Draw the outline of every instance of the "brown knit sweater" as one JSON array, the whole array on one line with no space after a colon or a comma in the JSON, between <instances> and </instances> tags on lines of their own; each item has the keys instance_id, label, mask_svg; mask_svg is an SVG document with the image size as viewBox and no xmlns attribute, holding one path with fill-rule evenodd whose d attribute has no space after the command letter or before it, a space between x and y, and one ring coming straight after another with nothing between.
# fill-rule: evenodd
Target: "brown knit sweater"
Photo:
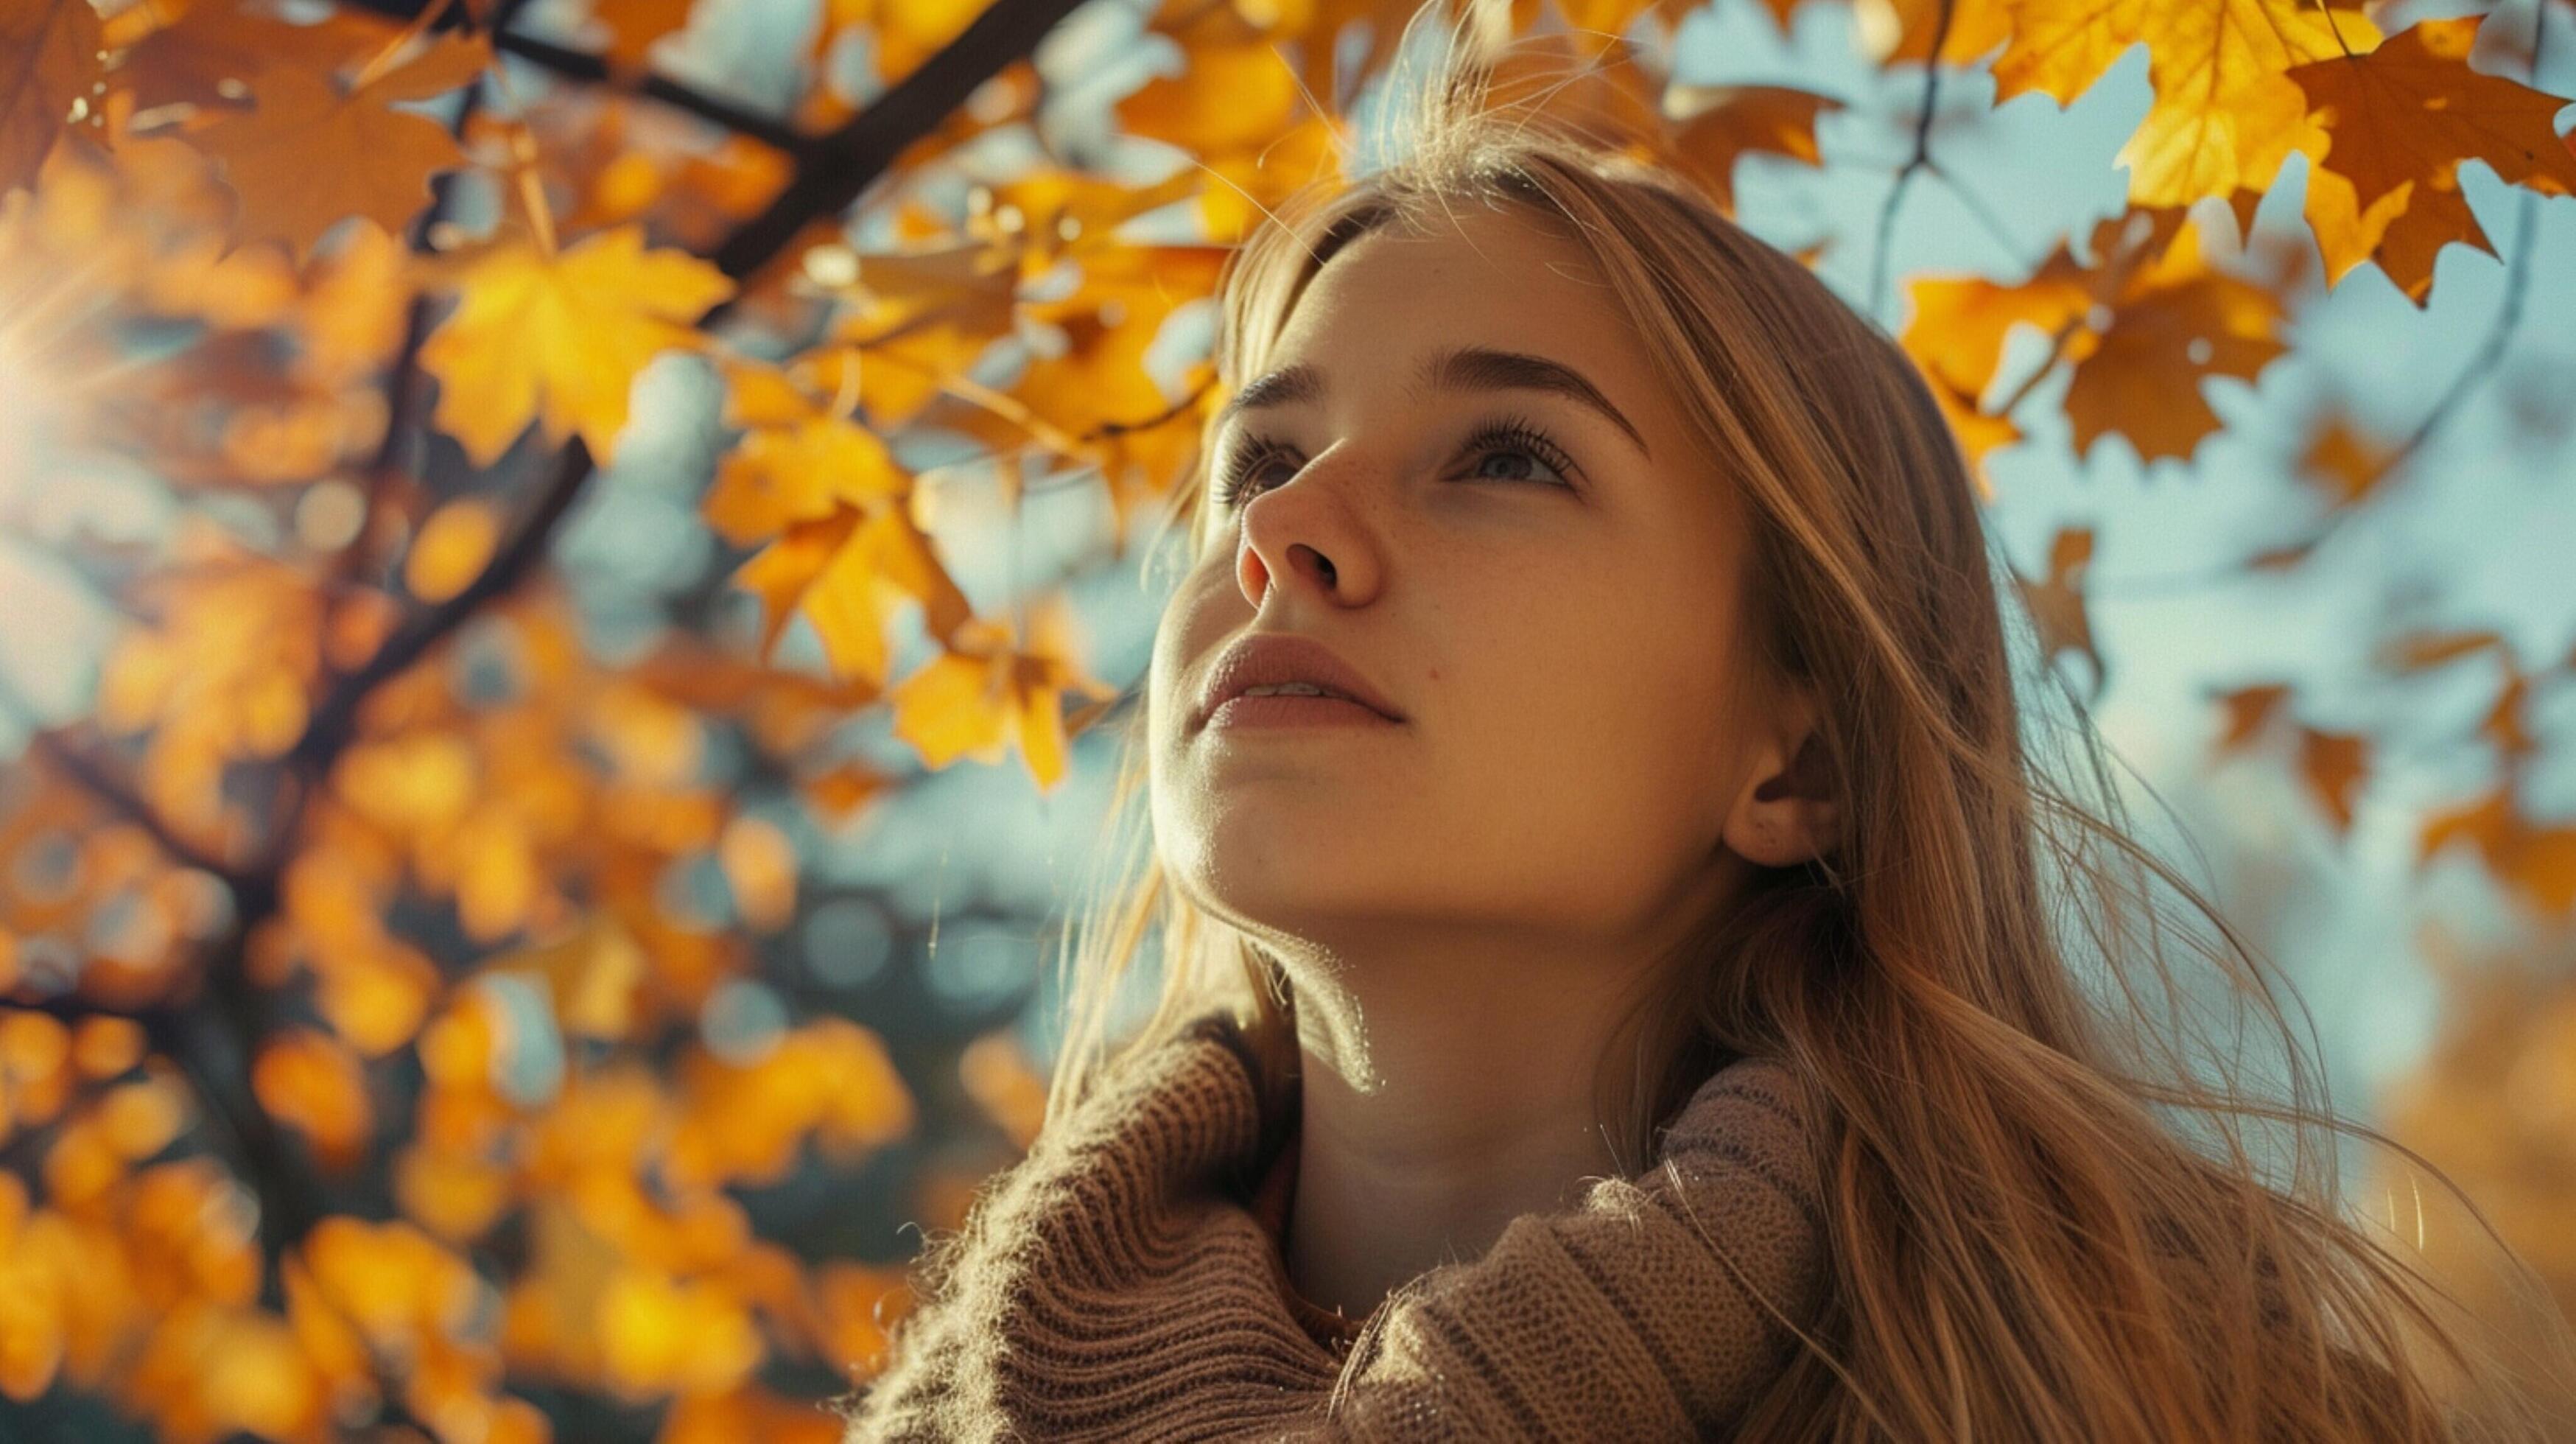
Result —
<instances>
[{"instance_id":1,"label":"brown knit sweater","mask_svg":"<svg viewBox=\"0 0 2576 1444\"><path fill-rule=\"evenodd\" d=\"M940 1237L915 1265L916 1307L895 1326L886 1366L849 1408L848 1440L1473 1440L1725 1438L1798 1346L1754 1292L1806 1327L1824 1289L1819 1193L1789 1070L1770 1059L1742 1059L1699 1087L1641 1177L1596 1179L1573 1209L1518 1215L1484 1255L1420 1273L1356 1322L1296 1296L1281 1259L1294 1182L1296 1107L1265 1117L1254 1055L1227 1014L1203 1015L1134 1058L985 1188L960 1231Z\"/></svg>"}]
</instances>

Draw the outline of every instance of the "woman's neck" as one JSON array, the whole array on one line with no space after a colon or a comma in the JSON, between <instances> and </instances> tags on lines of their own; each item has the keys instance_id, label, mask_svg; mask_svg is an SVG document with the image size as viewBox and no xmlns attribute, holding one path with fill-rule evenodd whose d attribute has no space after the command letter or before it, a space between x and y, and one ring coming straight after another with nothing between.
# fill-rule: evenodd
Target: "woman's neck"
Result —
<instances>
[{"instance_id":1,"label":"woman's neck","mask_svg":"<svg viewBox=\"0 0 2576 1444\"><path fill-rule=\"evenodd\" d=\"M1619 1018L1606 989L1586 1008L1575 1001L1590 996L1571 979L1522 976L1509 988L1440 988L1438 1002L1411 1009L1375 988L1364 1030L1344 1025L1350 1014L1299 1002L1298 1163L1285 1260L1291 1280L1305 1298L1360 1318L1396 1286L1441 1263L1479 1258L1518 1214L1574 1207L1591 1178L1637 1173L1643 1161L1617 1158L1595 1112L1594 1072ZM1559 1000L1545 1010L1527 1005L1529 997Z\"/></svg>"}]
</instances>

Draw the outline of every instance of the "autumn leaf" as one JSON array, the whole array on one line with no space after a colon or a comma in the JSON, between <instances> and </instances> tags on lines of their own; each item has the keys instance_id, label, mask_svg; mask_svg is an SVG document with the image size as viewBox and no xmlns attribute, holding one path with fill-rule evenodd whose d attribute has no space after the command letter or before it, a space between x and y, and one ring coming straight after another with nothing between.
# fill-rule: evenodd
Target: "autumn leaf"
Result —
<instances>
[{"instance_id":1,"label":"autumn leaf","mask_svg":"<svg viewBox=\"0 0 2576 1444\"><path fill-rule=\"evenodd\" d=\"M1992 65L1999 103L2035 88L2069 105L2135 44L2147 45L2154 102L2117 159L2130 170L2129 201L2138 206L2186 206L2206 196L2229 197L2241 187L2266 190L2309 124L2306 98L2285 73L2290 67L2376 46L2380 33L2358 9L2321 5L2315 0L2231 0L2227 3L2175 4L2152 0L2004 0L2012 15L2011 41Z\"/></svg>"},{"instance_id":2,"label":"autumn leaf","mask_svg":"<svg viewBox=\"0 0 2576 1444\"><path fill-rule=\"evenodd\" d=\"M2091 564L2095 541L2092 528L2060 528L2052 540L2046 577L2038 581L2016 578L2020 594L2038 629L2043 658L2052 665L2059 654L2072 650L2084 656L2093 670L2096 693L2107 680L2102 659L2094 645L2084 595L2084 577Z\"/></svg>"},{"instance_id":3,"label":"autumn leaf","mask_svg":"<svg viewBox=\"0 0 2576 1444\"><path fill-rule=\"evenodd\" d=\"M1855 0L1854 13L1861 48L1882 68L1904 63L1925 64L1936 57L1941 64L1964 67L1974 63L2007 39L2012 30L2011 0Z\"/></svg>"},{"instance_id":4,"label":"autumn leaf","mask_svg":"<svg viewBox=\"0 0 2576 1444\"><path fill-rule=\"evenodd\" d=\"M645 248L641 227L625 226L585 238L552 257L525 243L503 244L472 263L459 279L463 302L421 349L421 365L442 382L435 422L458 439L477 466L490 466L535 418L550 443L579 433L602 466L613 461L617 437L626 424L634 377L661 351L696 345L691 322L733 292L733 283L713 267L682 252Z\"/></svg>"},{"instance_id":5,"label":"autumn leaf","mask_svg":"<svg viewBox=\"0 0 2576 1444\"><path fill-rule=\"evenodd\" d=\"M2321 413L2311 423L2308 442L2298 458L2297 471L2327 497L2330 507L2339 508L2360 504L2388 476L2393 458L2391 451L2359 428L2349 413L2339 409Z\"/></svg>"},{"instance_id":6,"label":"autumn leaf","mask_svg":"<svg viewBox=\"0 0 2576 1444\"><path fill-rule=\"evenodd\" d=\"M2164 457L2188 458L2222 424L2202 391L2205 377L2230 376L2250 382L2289 347L2277 334L2284 310L2279 296L2264 287L2211 268L2201 259L2197 226L2187 224L2160 257L2134 271L2110 305L2107 325L2089 327L2067 348L2076 363L2065 401L2077 454L2088 456L2099 437L2116 430L2131 440L2145 463Z\"/></svg>"},{"instance_id":7,"label":"autumn leaf","mask_svg":"<svg viewBox=\"0 0 2576 1444\"><path fill-rule=\"evenodd\" d=\"M354 1164L362 1154L375 1122L361 1066L349 1049L337 1039L314 1029L298 1029L280 1035L262 1050L251 1073L260 1103L270 1114L303 1132L323 1161L336 1168Z\"/></svg>"},{"instance_id":8,"label":"autumn leaf","mask_svg":"<svg viewBox=\"0 0 2576 1444\"><path fill-rule=\"evenodd\" d=\"M2370 738L2358 734L2322 731L2302 724L2298 729L2300 770L2338 834L2348 832L2354 815L2355 798L2368 772L2371 750Z\"/></svg>"},{"instance_id":9,"label":"autumn leaf","mask_svg":"<svg viewBox=\"0 0 2576 1444\"><path fill-rule=\"evenodd\" d=\"M217 108L256 103L253 83L273 66L299 69L318 79L332 79L352 65L378 54L401 33L381 18L350 9L331 8L308 22L276 18L253 0L194 0L180 15L133 42L119 71L141 107L180 103ZM437 38L441 46L476 46L468 37L452 34ZM159 14L159 7L135 7L122 14Z\"/></svg>"},{"instance_id":10,"label":"autumn leaf","mask_svg":"<svg viewBox=\"0 0 2576 1444\"><path fill-rule=\"evenodd\" d=\"M2008 284L1979 279L1926 278L1910 284L1914 312L1899 339L1927 373L1953 393L1964 414L1994 382L2009 334L2016 326L2031 325L2053 335L2051 364L2072 363L2065 406L2078 456L2089 456L2100 438L2115 431L2129 437L2143 461L2188 457L2222 424L2201 391L2204 378L2220 374L2250 381L2289 347L2277 335L2283 312L2280 297L2261 285L2217 270L2202 260L2197 226L2176 209L2137 210L2099 222L2090 239L2095 262L2082 263L2064 243L2025 281ZM1991 445L2010 438L1971 433L1967 439Z\"/></svg>"},{"instance_id":11,"label":"autumn leaf","mask_svg":"<svg viewBox=\"0 0 2576 1444\"><path fill-rule=\"evenodd\" d=\"M972 610L902 506L885 505L869 508L842 506L825 519L791 524L775 542L743 564L734 581L764 601L763 656L773 650L790 617L802 614L815 629L836 675L882 684L888 663L886 607L905 598L920 602L932 637L944 639L968 621Z\"/></svg>"},{"instance_id":12,"label":"autumn leaf","mask_svg":"<svg viewBox=\"0 0 2576 1444\"><path fill-rule=\"evenodd\" d=\"M1665 95L1666 110L1681 116L1672 126L1675 148L1699 167L1711 194L1726 213L1734 214L1733 176L1736 162L1747 154L1759 152L1783 156L1813 167L1823 164L1815 133L1818 115L1845 107L1837 98L1791 87L1760 85L1710 87L1675 85Z\"/></svg>"},{"instance_id":13,"label":"autumn leaf","mask_svg":"<svg viewBox=\"0 0 2576 1444\"><path fill-rule=\"evenodd\" d=\"M661 38L683 28L688 22L695 0L593 0L592 12L607 28L610 39L604 55L621 67L640 68L647 66L650 51Z\"/></svg>"},{"instance_id":14,"label":"autumn leaf","mask_svg":"<svg viewBox=\"0 0 2576 1444\"><path fill-rule=\"evenodd\" d=\"M1245 29L1242 38L1232 44L1203 40L1185 52L1184 67L1177 76L1158 76L1118 103L1117 112L1123 128L1136 135L1219 152L1258 147L1286 130L1301 103L1296 73L1274 45Z\"/></svg>"},{"instance_id":15,"label":"autumn leaf","mask_svg":"<svg viewBox=\"0 0 2576 1444\"><path fill-rule=\"evenodd\" d=\"M761 932L774 932L792 918L796 902L797 864L793 841L776 825L759 818L738 815L728 823L718 843L718 859L734 898L736 909L746 926Z\"/></svg>"},{"instance_id":16,"label":"autumn leaf","mask_svg":"<svg viewBox=\"0 0 2576 1444\"><path fill-rule=\"evenodd\" d=\"M2271 683L2238 688L2219 697L2227 718L2216 747L2222 754L2240 749L2248 744L2273 716L2278 715L2290 697L2292 691L2287 684Z\"/></svg>"},{"instance_id":17,"label":"autumn leaf","mask_svg":"<svg viewBox=\"0 0 2576 1444\"><path fill-rule=\"evenodd\" d=\"M2218 697L2227 716L2215 751L2222 756L2247 750L2278 722L2285 720L2294 737L2299 775L2338 835L2349 832L2357 797L2371 766L2371 741L2362 734L2321 730L2291 717L2292 690L2286 683L2262 683L2235 689Z\"/></svg>"},{"instance_id":18,"label":"autumn leaf","mask_svg":"<svg viewBox=\"0 0 2576 1444\"><path fill-rule=\"evenodd\" d=\"M2553 121L2567 101L2511 79L2470 69L2467 60L2485 15L2422 21L2364 54L2335 56L2292 67L2287 76L2304 91L2329 141L2322 164L2354 182L2356 203L2365 211L2398 186L2457 192L2457 167L2466 160L2485 160L2501 179L2560 196L2576 191L2576 156L2557 134Z\"/></svg>"},{"instance_id":19,"label":"autumn leaf","mask_svg":"<svg viewBox=\"0 0 2576 1444\"><path fill-rule=\"evenodd\" d=\"M1100 698L1115 691L1082 676L1071 657L1070 620L1057 602L1037 608L1027 649L1018 649L1007 626L981 626L953 642L949 649L891 690L895 734L913 744L930 767L945 767L961 756L996 762L1014 739L1040 788L1051 789L1063 775L1066 758L1062 697L1069 691Z\"/></svg>"},{"instance_id":20,"label":"autumn leaf","mask_svg":"<svg viewBox=\"0 0 2576 1444\"><path fill-rule=\"evenodd\" d=\"M2471 630L2458 632L2431 631L2410 633L2392 639L2379 650L2381 664L2403 671L2418 671L2440 666L2457 659L2504 647L2504 639L2492 630Z\"/></svg>"},{"instance_id":21,"label":"autumn leaf","mask_svg":"<svg viewBox=\"0 0 2576 1444\"><path fill-rule=\"evenodd\" d=\"M2470 803L2428 818L2421 836L2420 857L2427 861L2456 844L2465 844L2478 854L2495 876L2548 915L2563 917L2576 912L2576 824L2543 824L2530 819L2518 806L2509 790L2500 788Z\"/></svg>"},{"instance_id":22,"label":"autumn leaf","mask_svg":"<svg viewBox=\"0 0 2576 1444\"><path fill-rule=\"evenodd\" d=\"M0 10L0 196L32 183L72 114L74 103L90 101L101 76L99 17L88 0L16 0Z\"/></svg>"},{"instance_id":23,"label":"autumn leaf","mask_svg":"<svg viewBox=\"0 0 2576 1444\"><path fill-rule=\"evenodd\" d=\"M468 497L445 504L425 519L404 561L405 586L422 601L435 604L459 594L480 574L500 541L502 517L487 500Z\"/></svg>"},{"instance_id":24,"label":"autumn leaf","mask_svg":"<svg viewBox=\"0 0 2576 1444\"><path fill-rule=\"evenodd\" d=\"M464 165L464 156L443 126L423 116L388 108L387 100L403 97L367 89L343 96L327 81L295 67L271 66L253 83L260 100L257 110L226 116L187 138L222 164L223 178L240 199L235 234L241 243L274 238L299 266L325 232L350 215L365 215L389 233L402 233L429 199L432 174Z\"/></svg>"},{"instance_id":25,"label":"autumn leaf","mask_svg":"<svg viewBox=\"0 0 2576 1444\"><path fill-rule=\"evenodd\" d=\"M702 504L707 522L720 534L741 545L773 538L793 524L825 519L838 507L894 503L910 492L912 481L880 438L848 417L811 413L786 425L759 427L747 432L724 458Z\"/></svg>"},{"instance_id":26,"label":"autumn leaf","mask_svg":"<svg viewBox=\"0 0 2576 1444\"><path fill-rule=\"evenodd\" d=\"M639 995L647 974L647 960L636 938L613 917L593 914L571 930L498 957L485 964L486 972L523 974L540 983L550 999L553 1014L566 1032L583 1038L616 1039L630 1036L638 1019Z\"/></svg>"},{"instance_id":27,"label":"autumn leaf","mask_svg":"<svg viewBox=\"0 0 2576 1444\"><path fill-rule=\"evenodd\" d=\"M2011 285L1982 278L1925 277L1908 283L1911 314L1899 339L1932 381L1966 407L1976 408L1995 380L2012 330L2026 325L2045 333L2072 332L2088 314L2092 288L2084 271L2063 247L2028 280Z\"/></svg>"}]
</instances>

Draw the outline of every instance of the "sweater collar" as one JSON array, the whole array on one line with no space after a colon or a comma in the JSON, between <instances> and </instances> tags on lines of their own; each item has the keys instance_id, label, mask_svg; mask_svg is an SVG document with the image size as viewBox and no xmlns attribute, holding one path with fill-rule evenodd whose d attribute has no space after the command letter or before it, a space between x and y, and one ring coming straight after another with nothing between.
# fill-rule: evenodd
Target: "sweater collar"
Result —
<instances>
[{"instance_id":1,"label":"sweater collar","mask_svg":"<svg viewBox=\"0 0 2576 1444\"><path fill-rule=\"evenodd\" d=\"M1597 1437L1606 1424L1634 1438L1724 1437L1767 1390L1824 1297L1822 1208L1796 1078L1777 1061L1741 1059L1705 1081L1665 1133L1645 1175L1595 1180L1576 1208L1517 1216L1482 1257L1445 1263L1399 1286L1357 1324L1296 1297L1285 1276L1283 1241L1294 1188L1296 1118L1265 1098L1253 1052L1229 1014L1207 1014L1133 1053L980 1194L959 1231L936 1239L916 1271L915 1302L889 1339L885 1365L852 1417L850 1440L1075 1436L1154 1440L1205 1437L1213 1422L1266 1437Z\"/></svg>"}]
</instances>

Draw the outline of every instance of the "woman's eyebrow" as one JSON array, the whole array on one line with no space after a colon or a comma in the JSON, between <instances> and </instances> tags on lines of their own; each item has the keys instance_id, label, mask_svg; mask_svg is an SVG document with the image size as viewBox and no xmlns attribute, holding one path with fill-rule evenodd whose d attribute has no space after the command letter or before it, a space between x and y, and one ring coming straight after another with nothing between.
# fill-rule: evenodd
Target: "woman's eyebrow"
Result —
<instances>
[{"instance_id":1,"label":"woman's eyebrow","mask_svg":"<svg viewBox=\"0 0 2576 1444\"><path fill-rule=\"evenodd\" d=\"M1651 461L1651 452L1637 428L1581 373L1561 363L1532 354L1475 346L1463 346L1436 351L1426 356L1409 391L1416 397L1439 391L1529 390L1559 395L1590 408L1614 424L1635 443L1640 454ZM1299 363L1267 373L1248 383L1222 406L1215 427L1220 430L1242 413L1321 399L1327 387L1323 371L1311 363Z\"/></svg>"}]
</instances>

